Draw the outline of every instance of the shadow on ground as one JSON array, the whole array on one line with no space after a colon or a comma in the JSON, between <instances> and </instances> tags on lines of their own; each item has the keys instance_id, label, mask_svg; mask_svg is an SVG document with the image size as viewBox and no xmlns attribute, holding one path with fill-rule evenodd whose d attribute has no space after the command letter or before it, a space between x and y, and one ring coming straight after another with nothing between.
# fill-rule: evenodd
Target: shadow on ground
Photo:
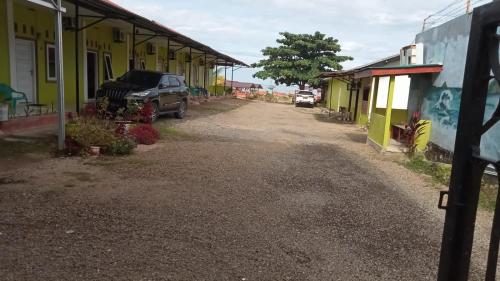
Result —
<instances>
[{"instance_id":1,"label":"shadow on ground","mask_svg":"<svg viewBox=\"0 0 500 281\"><path fill-rule=\"evenodd\" d=\"M359 143L366 143L367 141L367 135L364 133L349 133L345 135L351 140L351 141Z\"/></svg>"},{"instance_id":2,"label":"shadow on ground","mask_svg":"<svg viewBox=\"0 0 500 281\"><path fill-rule=\"evenodd\" d=\"M339 124L351 124L351 122L342 121L338 119L338 115L334 113L332 113L330 117L328 114L320 113L316 113L312 116L318 121L326 123Z\"/></svg>"}]
</instances>

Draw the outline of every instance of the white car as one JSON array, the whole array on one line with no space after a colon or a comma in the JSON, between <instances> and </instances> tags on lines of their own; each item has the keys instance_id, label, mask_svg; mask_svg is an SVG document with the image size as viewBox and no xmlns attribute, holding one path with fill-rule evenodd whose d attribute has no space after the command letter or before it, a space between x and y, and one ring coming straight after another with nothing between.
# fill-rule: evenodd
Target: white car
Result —
<instances>
[{"instance_id":1,"label":"white car","mask_svg":"<svg viewBox=\"0 0 500 281\"><path fill-rule=\"evenodd\" d=\"M308 105L312 107L314 107L315 103L315 97L312 91L299 91L295 96L295 105L296 107L300 105Z\"/></svg>"}]
</instances>

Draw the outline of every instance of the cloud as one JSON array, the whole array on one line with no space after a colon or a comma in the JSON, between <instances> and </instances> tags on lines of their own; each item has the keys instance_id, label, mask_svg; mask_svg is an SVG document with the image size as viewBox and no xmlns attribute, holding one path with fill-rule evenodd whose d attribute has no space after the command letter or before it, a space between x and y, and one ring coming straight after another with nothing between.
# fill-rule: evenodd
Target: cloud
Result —
<instances>
[{"instance_id":1,"label":"cloud","mask_svg":"<svg viewBox=\"0 0 500 281\"><path fill-rule=\"evenodd\" d=\"M425 17L449 4L450 0L419 1L415 0L402 1L398 0L351 0L347 1L339 0L239 0L213 1L194 0L174 1L152 0L113 0L117 3L141 15L159 22L175 30L231 56L249 63L255 62L262 58L260 50L268 46L276 45L275 41L280 31L287 31L297 33L310 33L319 31L338 39L342 46L343 54L352 56L356 59L343 64L346 69L398 53L401 47L412 42L419 31ZM238 78L251 81L256 81L251 76L251 70L245 70L238 73Z\"/></svg>"}]
</instances>

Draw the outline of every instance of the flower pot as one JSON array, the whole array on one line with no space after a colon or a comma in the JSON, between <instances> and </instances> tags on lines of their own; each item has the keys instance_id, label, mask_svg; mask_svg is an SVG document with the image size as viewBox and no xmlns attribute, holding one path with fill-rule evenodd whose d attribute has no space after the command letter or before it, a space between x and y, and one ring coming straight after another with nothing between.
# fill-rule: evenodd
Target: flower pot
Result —
<instances>
[{"instance_id":1,"label":"flower pot","mask_svg":"<svg viewBox=\"0 0 500 281\"><path fill-rule=\"evenodd\" d=\"M115 122L118 126L122 126L125 134L127 134L132 126L132 121L115 121Z\"/></svg>"},{"instance_id":2,"label":"flower pot","mask_svg":"<svg viewBox=\"0 0 500 281\"><path fill-rule=\"evenodd\" d=\"M101 152L101 148L97 146L91 146L90 149L90 154L93 156L100 156Z\"/></svg>"}]
</instances>

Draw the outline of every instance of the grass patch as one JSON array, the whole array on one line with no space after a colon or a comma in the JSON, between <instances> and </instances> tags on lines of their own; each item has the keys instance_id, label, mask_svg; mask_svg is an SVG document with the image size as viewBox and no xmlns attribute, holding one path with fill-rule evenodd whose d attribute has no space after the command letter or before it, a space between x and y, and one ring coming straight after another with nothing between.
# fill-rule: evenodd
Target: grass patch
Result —
<instances>
[{"instance_id":1,"label":"grass patch","mask_svg":"<svg viewBox=\"0 0 500 281\"><path fill-rule=\"evenodd\" d=\"M431 176L435 182L439 183L443 185L449 185L451 174L451 165L441 163L433 162L426 160L423 155L417 155L408 161L404 163L405 167L413 171Z\"/></svg>"},{"instance_id":2,"label":"grass patch","mask_svg":"<svg viewBox=\"0 0 500 281\"><path fill-rule=\"evenodd\" d=\"M448 164L439 163L433 162L426 160L423 155L417 155L408 161L404 163L404 166L409 169L418 173L425 174L431 176L434 181L440 184L444 185L449 186L451 175L452 166ZM479 208L490 212L494 211L496 205L496 201L498 189L497 185L492 181L483 178L481 188L479 200Z\"/></svg>"},{"instance_id":3,"label":"grass patch","mask_svg":"<svg viewBox=\"0 0 500 281\"><path fill-rule=\"evenodd\" d=\"M167 138L181 140L194 140L197 138L187 133L172 126L171 125L158 123L153 126L159 131L162 138Z\"/></svg>"}]
</instances>

